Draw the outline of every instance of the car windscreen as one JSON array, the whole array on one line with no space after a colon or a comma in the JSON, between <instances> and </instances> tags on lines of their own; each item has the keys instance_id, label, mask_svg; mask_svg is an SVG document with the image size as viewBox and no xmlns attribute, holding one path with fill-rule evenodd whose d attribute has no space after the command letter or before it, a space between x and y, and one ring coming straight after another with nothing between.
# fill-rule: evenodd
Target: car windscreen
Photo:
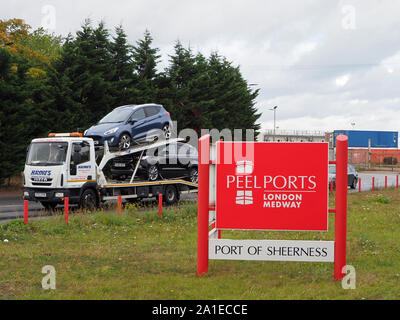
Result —
<instances>
[{"instance_id":1,"label":"car windscreen","mask_svg":"<svg viewBox=\"0 0 400 320\"><path fill-rule=\"evenodd\" d=\"M128 119L128 118L132 112L132 109L130 108L123 108L121 109L116 109L111 112L104 117L98 122L101 123L117 123L122 122Z\"/></svg>"},{"instance_id":2,"label":"car windscreen","mask_svg":"<svg viewBox=\"0 0 400 320\"><path fill-rule=\"evenodd\" d=\"M35 142L30 145L27 156L26 164L33 166L44 166L61 165L65 163L66 159L68 144L67 142Z\"/></svg>"}]
</instances>

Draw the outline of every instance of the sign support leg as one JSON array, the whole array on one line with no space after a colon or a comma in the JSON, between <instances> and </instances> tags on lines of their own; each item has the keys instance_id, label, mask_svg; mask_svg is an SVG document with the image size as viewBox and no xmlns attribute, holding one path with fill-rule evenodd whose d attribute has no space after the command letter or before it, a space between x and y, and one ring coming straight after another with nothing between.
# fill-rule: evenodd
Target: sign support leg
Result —
<instances>
[{"instance_id":1,"label":"sign support leg","mask_svg":"<svg viewBox=\"0 0 400 320\"><path fill-rule=\"evenodd\" d=\"M337 137L337 147L336 170L336 195L335 204L336 208L335 219L335 251L334 274L335 281L341 280L345 275L342 270L346 265L346 243L347 239L346 235L347 231L347 175L348 153L348 140L347 136L341 135Z\"/></svg>"},{"instance_id":2,"label":"sign support leg","mask_svg":"<svg viewBox=\"0 0 400 320\"><path fill-rule=\"evenodd\" d=\"M197 254L197 274L200 275L208 272L208 244L209 214L209 177L210 155L210 135L205 135L199 139L199 154L198 175L198 231Z\"/></svg>"}]
</instances>

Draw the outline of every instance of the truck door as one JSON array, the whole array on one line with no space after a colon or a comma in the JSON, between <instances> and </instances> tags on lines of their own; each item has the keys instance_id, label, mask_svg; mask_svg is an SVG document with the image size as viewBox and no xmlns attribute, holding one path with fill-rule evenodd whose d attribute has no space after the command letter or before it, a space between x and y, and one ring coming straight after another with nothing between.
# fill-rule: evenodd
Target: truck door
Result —
<instances>
[{"instance_id":1,"label":"truck door","mask_svg":"<svg viewBox=\"0 0 400 320\"><path fill-rule=\"evenodd\" d=\"M90 149L90 145L86 140L81 142L74 142L72 143L70 163L69 172L68 183L76 184L80 186L81 185L87 182L96 181L95 166L92 162Z\"/></svg>"}]
</instances>

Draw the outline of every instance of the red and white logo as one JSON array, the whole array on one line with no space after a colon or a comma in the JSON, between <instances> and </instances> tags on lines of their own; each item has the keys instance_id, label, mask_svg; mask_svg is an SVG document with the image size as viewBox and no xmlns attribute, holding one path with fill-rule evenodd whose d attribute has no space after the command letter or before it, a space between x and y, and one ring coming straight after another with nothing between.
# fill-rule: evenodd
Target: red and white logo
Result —
<instances>
[{"instance_id":1,"label":"red and white logo","mask_svg":"<svg viewBox=\"0 0 400 320\"><path fill-rule=\"evenodd\" d=\"M242 191L238 190L237 193L236 200L236 204L241 205L249 205L253 204L253 195L252 191Z\"/></svg>"},{"instance_id":2,"label":"red and white logo","mask_svg":"<svg viewBox=\"0 0 400 320\"><path fill-rule=\"evenodd\" d=\"M236 175L249 175L253 173L253 171L254 165L252 161L241 160L236 162ZM241 205L249 205L253 204L253 192L248 190L237 190L236 200L236 204Z\"/></svg>"},{"instance_id":3,"label":"red and white logo","mask_svg":"<svg viewBox=\"0 0 400 320\"><path fill-rule=\"evenodd\" d=\"M242 160L236 162L236 174L239 175L248 175L253 173L253 171L254 165L252 161Z\"/></svg>"}]
</instances>

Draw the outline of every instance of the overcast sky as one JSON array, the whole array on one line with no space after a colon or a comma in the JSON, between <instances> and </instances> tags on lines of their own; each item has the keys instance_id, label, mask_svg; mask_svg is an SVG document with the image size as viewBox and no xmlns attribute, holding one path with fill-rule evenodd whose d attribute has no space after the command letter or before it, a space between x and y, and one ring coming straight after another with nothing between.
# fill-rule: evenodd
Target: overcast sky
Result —
<instances>
[{"instance_id":1,"label":"overcast sky","mask_svg":"<svg viewBox=\"0 0 400 320\"><path fill-rule=\"evenodd\" d=\"M168 64L168 54L172 54L174 44L178 39L184 44L206 55L216 50L235 64L240 66L243 76L260 91L256 106L262 115L260 121L264 129L273 129L273 111L268 110L277 105L276 124L279 129L325 130L344 129L399 131L400 120L400 1L396 0L289 0L272 1L268 0L158 0L137 1L133 0L92 0L54 1L2 0L0 19L22 18L34 28L42 26L58 34L65 35L78 30L87 17L96 23L102 19L111 30L121 22L132 44L141 37L146 28L151 31L155 45L161 50L164 65Z\"/></svg>"}]
</instances>

